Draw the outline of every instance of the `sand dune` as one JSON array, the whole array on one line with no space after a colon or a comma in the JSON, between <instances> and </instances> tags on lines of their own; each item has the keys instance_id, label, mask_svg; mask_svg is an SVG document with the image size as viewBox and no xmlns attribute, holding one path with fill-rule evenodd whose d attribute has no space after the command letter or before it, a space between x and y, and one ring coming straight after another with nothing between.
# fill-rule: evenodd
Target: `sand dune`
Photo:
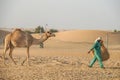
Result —
<instances>
[{"instance_id":1,"label":"sand dune","mask_svg":"<svg viewBox=\"0 0 120 80\"><path fill-rule=\"evenodd\" d=\"M93 42L96 38L100 36L104 38L102 39L105 39L106 35L107 32L105 31L91 30L71 30L73 31L68 31L62 32L55 34L57 35L56 38L61 40L64 41L78 42Z\"/></svg>"},{"instance_id":2,"label":"sand dune","mask_svg":"<svg viewBox=\"0 0 120 80\"><path fill-rule=\"evenodd\" d=\"M4 36L9 33L8 31L0 30L0 39L3 34Z\"/></svg>"},{"instance_id":3,"label":"sand dune","mask_svg":"<svg viewBox=\"0 0 120 80\"><path fill-rule=\"evenodd\" d=\"M103 38L104 42L106 42L107 33L108 35L109 43L116 44L120 44L120 33L115 33L117 34L110 32L106 31L94 30L73 30L71 31L67 31L56 33L56 39L63 41L76 42L94 42L95 39L100 36Z\"/></svg>"},{"instance_id":4,"label":"sand dune","mask_svg":"<svg viewBox=\"0 0 120 80\"><path fill-rule=\"evenodd\" d=\"M4 43L3 42L3 40L6 35L6 34L10 33L8 31L0 30L0 44Z\"/></svg>"}]
</instances>

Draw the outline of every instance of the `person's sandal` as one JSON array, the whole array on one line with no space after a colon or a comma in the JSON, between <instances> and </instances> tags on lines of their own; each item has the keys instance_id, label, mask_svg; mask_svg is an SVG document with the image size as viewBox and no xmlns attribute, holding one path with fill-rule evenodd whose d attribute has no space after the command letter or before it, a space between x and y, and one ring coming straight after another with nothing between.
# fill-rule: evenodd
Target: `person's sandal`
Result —
<instances>
[{"instance_id":1,"label":"person's sandal","mask_svg":"<svg viewBox=\"0 0 120 80\"><path fill-rule=\"evenodd\" d=\"M89 65L88 65L89 68L93 67Z\"/></svg>"}]
</instances>

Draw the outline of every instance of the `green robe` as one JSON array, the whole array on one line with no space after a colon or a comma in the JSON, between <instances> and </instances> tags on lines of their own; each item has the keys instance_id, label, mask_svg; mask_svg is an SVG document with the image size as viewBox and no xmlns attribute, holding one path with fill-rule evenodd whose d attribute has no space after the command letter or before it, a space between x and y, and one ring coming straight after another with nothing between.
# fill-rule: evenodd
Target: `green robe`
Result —
<instances>
[{"instance_id":1,"label":"green robe","mask_svg":"<svg viewBox=\"0 0 120 80\"><path fill-rule=\"evenodd\" d=\"M96 61L97 59L101 68L103 67L103 66L101 54L101 43L97 41L96 41L91 49L91 50L94 49L94 57L91 61L89 66L92 67L93 65Z\"/></svg>"}]
</instances>

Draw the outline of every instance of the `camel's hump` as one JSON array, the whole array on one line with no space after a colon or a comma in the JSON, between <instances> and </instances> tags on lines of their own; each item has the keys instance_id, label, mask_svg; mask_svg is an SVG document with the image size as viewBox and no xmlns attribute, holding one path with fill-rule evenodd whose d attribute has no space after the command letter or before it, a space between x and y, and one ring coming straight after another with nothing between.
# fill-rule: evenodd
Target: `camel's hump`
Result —
<instances>
[{"instance_id":1,"label":"camel's hump","mask_svg":"<svg viewBox=\"0 0 120 80\"><path fill-rule=\"evenodd\" d=\"M27 42L28 44L30 40L32 42L33 41L33 37L29 34L25 32L20 29L15 29L12 33L11 37L11 41L14 46L27 46Z\"/></svg>"},{"instance_id":2,"label":"camel's hump","mask_svg":"<svg viewBox=\"0 0 120 80\"><path fill-rule=\"evenodd\" d=\"M12 33L18 32L22 32L22 30L18 28L16 28Z\"/></svg>"}]
</instances>

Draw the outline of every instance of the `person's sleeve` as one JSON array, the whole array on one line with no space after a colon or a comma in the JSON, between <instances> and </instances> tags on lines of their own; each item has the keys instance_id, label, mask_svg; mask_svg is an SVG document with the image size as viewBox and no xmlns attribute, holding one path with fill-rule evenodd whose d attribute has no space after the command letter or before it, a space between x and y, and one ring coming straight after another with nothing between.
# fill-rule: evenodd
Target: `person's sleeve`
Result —
<instances>
[{"instance_id":1,"label":"person's sleeve","mask_svg":"<svg viewBox=\"0 0 120 80\"><path fill-rule=\"evenodd\" d=\"M90 50L94 49L96 47L97 43L98 42L95 42Z\"/></svg>"}]
</instances>

